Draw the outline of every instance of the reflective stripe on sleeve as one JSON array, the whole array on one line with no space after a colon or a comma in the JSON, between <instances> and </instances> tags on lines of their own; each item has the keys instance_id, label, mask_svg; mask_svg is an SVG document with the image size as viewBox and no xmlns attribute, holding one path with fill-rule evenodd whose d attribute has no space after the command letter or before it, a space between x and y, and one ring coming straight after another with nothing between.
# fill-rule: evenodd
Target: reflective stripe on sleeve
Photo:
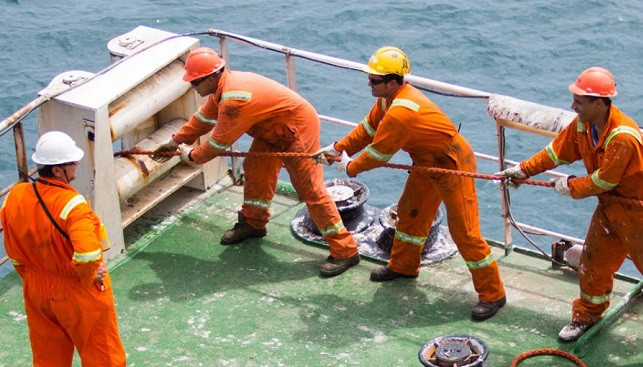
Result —
<instances>
[{"instance_id":1,"label":"reflective stripe on sleeve","mask_svg":"<svg viewBox=\"0 0 643 367\"><path fill-rule=\"evenodd\" d=\"M17 261L12 258L9 258L9 259L14 266L18 266L23 265L21 264Z\"/></svg>"},{"instance_id":2,"label":"reflective stripe on sleeve","mask_svg":"<svg viewBox=\"0 0 643 367\"><path fill-rule=\"evenodd\" d=\"M209 118L204 115L201 109L202 108L199 108L196 114L195 114L198 120L206 124L208 124L214 126L216 123L216 118Z\"/></svg>"},{"instance_id":3,"label":"reflective stripe on sleeve","mask_svg":"<svg viewBox=\"0 0 643 367\"><path fill-rule=\"evenodd\" d=\"M593 304L599 305L607 302L611 299L611 295L610 293L600 296L590 296L582 292L581 291L580 297L592 303Z\"/></svg>"},{"instance_id":4,"label":"reflective stripe on sleeve","mask_svg":"<svg viewBox=\"0 0 643 367\"><path fill-rule=\"evenodd\" d=\"M229 100L233 100L248 101L252 98L252 93L250 92L238 90L233 90L235 91L230 91L222 93L220 102L223 102Z\"/></svg>"},{"instance_id":5,"label":"reflective stripe on sleeve","mask_svg":"<svg viewBox=\"0 0 643 367\"><path fill-rule=\"evenodd\" d=\"M639 143L642 143L642 139L639 131L630 127L626 126L621 126L612 130L612 131L608 137L605 142L605 146L607 147L612 139L612 138L618 134L623 133L631 135L635 137Z\"/></svg>"},{"instance_id":6,"label":"reflective stripe on sleeve","mask_svg":"<svg viewBox=\"0 0 643 367\"><path fill-rule=\"evenodd\" d=\"M101 255L101 250L99 249L94 251L89 252L81 253L74 252L72 259L78 262L83 263L95 261L99 260Z\"/></svg>"},{"instance_id":7,"label":"reflective stripe on sleeve","mask_svg":"<svg viewBox=\"0 0 643 367\"><path fill-rule=\"evenodd\" d=\"M244 199L243 203L246 205L258 207L264 209L269 209L270 205L270 203L271 202L258 199Z\"/></svg>"},{"instance_id":8,"label":"reflective stripe on sleeve","mask_svg":"<svg viewBox=\"0 0 643 367\"><path fill-rule=\"evenodd\" d=\"M342 232L345 228L342 221L341 221L336 224L332 226L327 227L319 230L324 237Z\"/></svg>"},{"instance_id":9,"label":"reflective stripe on sleeve","mask_svg":"<svg viewBox=\"0 0 643 367\"><path fill-rule=\"evenodd\" d=\"M68 202L63 209L59 217L65 220L66 220L69 214L76 206L86 202L85 198L81 195L77 195Z\"/></svg>"},{"instance_id":10,"label":"reflective stripe on sleeve","mask_svg":"<svg viewBox=\"0 0 643 367\"><path fill-rule=\"evenodd\" d=\"M602 180L599 176L599 171L601 171L600 167L599 169L598 169L592 173L591 178L593 183L597 186L605 190L610 190L617 186L619 184L617 183L613 183Z\"/></svg>"},{"instance_id":11,"label":"reflective stripe on sleeve","mask_svg":"<svg viewBox=\"0 0 643 367\"><path fill-rule=\"evenodd\" d=\"M395 235L396 238L401 241L415 245L422 246L425 244L427 237L422 237L410 235L405 233L398 230L396 230Z\"/></svg>"},{"instance_id":12,"label":"reflective stripe on sleeve","mask_svg":"<svg viewBox=\"0 0 643 367\"><path fill-rule=\"evenodd\" d=\"M547 154L554 163L557 166L565 164L569 164L570 163L566 161L558 158L558 157L554 150L553 146L553 142L550 142L545 149Z\"/></svg>"},{"instance_id":13,"label":"reflective stripe on sleeve","mask_svg":"<svg viewBox=\"0 0 643 367\"><path fill-rule=\"evenodd\" d=\"M388 162L391 158L393 154L384 154L379 152L374 148L373 148L371 144L366 147L366 151L373 159L384 162Z\"/></svg>"},{"instance_id":14,"label":"reflective stripe on sleeve","mask_svg":"<svg viewBox=\"0 0 643 367\"><path fill-rule=\"evenodd\" d=\"M374 137L376 131L370 124L367 116L360 122L366 131L367 133L371 138Z\"/></svg>"},{"instance_id":15,"label":"reflective stripe on sleeve","mask_svg":"<svg viewBox=\"0 0 643 367\"><path fill-rule=\"evenodd\" d=\"M495 259L490 252L483 260L477 261L466 262L467 267L470 269L479 269L484 268L492 264L495 260Z\"/></svg>"},{"instance_id":16,"label":"reflective stripe on sleeve","mask_svg":"<svg viewBox=\"0 0 643 367\"><path fill-rule=\"evenodd\" d=\"M405 107L413 111L418 112L420 107L418 104L412 101L405 99L394 99L390 107L400 106Z\"/></svg>"},{"instance_id":17,"label":"reflective stripe on sleeve","mask_svg":"<svg viewBox=\"0 0 643 367\"><path fill-rule=\"evenodd\" d=\"M224 150L231 146L230 145L226 145L215 141L211 136L208 141L210 146L216 149L223 150Z\"/></svg>"}]
</instances>

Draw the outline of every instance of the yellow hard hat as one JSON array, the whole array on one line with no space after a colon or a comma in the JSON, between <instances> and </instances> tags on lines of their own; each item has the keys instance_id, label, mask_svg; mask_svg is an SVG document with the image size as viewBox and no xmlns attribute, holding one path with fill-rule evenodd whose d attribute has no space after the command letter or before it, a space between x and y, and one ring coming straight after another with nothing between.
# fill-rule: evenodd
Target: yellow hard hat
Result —
<instances>
[{"instance_id":1,"label":"yellow hard hat","mask_svg":"<svg viewBox=\"0 0 643 367\"><path fill-rule=\"evenodd\" d=\"M378 75L397 74L395 75L403 76L409 73L410 69L410 62L407 56L398 48L390 46L386 46L375 51L368 61L368 65L362 69L366 73Z\"/></svg>"}]
</instances>

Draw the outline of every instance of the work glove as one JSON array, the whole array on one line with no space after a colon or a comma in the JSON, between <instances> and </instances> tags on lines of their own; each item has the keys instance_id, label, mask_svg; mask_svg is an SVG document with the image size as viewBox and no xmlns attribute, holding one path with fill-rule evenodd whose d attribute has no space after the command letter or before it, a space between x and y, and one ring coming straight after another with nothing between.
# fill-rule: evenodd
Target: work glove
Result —
<instances>
[{"instance_id":1,"label":"work glove","mask_svg":"<svg viewBox=\"0 0 643 367\"><path fill-rule=\"evenodd\" d=\"M191 159L190 154L194 148L191 146L185 144L181 144L179 147L180 151L180 155L181 161L192 167L196 167L198 165Z\"/></svg>"},{"instance_id":2,"label":"work glove","mask_svg":"<svg viewBox=\"0 0 643 367\"><path fill-rule=\"evenodd\" d=\"M568 182L569 176L565 176L563 177L559 177L551 179L551 180L555 185L554 187L555 191L562 195L567 196L571 196L570 190L568 184Z\"/></svg>"},{"instance_id":3,"label":"work glove","mask_svg":"<svg viewBox=\"0 0 643 367\"><path fill-rule=\"evenodd\" d=\"M513 180L515 179L520 180L524 180L529 177L522 171L519 164L512 167L504 170L500 172L495 173L495 175L502 176L508 178L507 183L510 187L517 188L522 184Z\"/></svg>"},{"instance_id":4,"label":"work glove","mask_svg":"<svg viewBox=\"0 0 643 367\"><path fill-rule=\"evenodd\" d=\"M156 153L163 152L172 152L178 150L178 144L171 137L156 148L153 152L152 159L158 163L162 163L167 161L173 157L169 155L159 155Z\"/></svg>"},{"instance_id":5,"label":"work glove","mask_svg":"<svg viewBox=\"0 0 643 367\"><path fill-rule=\"evenodd\" d=\"M317 163L322 163L326 165L332 165L333 161L329 161L326 157L338 157L342 154L334 148L334 143L320 149L311 156L315 159Z\"/></svg>"},{"instance_id":6,"label":"work glove","mask_svg":"<svg viewBox=\"0 0 643 367\"><path fill-rule=\"evenodd\" d=\"M341 160L336 168L337 172L346 171L348 165L353 159L349 157L347 153L344 150L341 154Z\"/></svg>"}]
</instances>

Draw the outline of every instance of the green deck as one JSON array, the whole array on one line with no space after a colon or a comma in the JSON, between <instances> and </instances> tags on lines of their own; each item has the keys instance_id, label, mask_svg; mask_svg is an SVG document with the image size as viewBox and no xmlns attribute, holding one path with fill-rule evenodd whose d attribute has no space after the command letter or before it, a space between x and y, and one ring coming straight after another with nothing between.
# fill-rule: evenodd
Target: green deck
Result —
<instances>
[{"instance_id":1,"label":"green deck","mask_svg":"<svg viewBox=\"0 0 643 367\"><path fill-rule=\"evenodd\" d=\"M460 333L471 334L483 340L491 350L487 364L494 367L509 366L514 357L524 351L544 347L573 350L574 344L561 344L556 339L557 332L569 319L571 302L579 292L574 272L551 269L547 262L514 253L500 262L502 275L508 292L508 304L492 319L480 323L469 320L469 312L476 299L467 268L459 256L423 270L417 280L400 280L383 284L369 282L369 271L379 263L365 261L341 276L325 279L318 275L318 268L327 255L327 249L305 244L293 237L290 228L291 219L302 204L281 195L273 202L269 236L238 246L225 247L218 244L219 236L235 222L237 209L242 200L241 188L235 187L204 199L170 221L153 221L175 213L173 208L158 208L155 214L128 227L126 236L132 250L126 258L110 262L121 334L131 366L420 366L417 355L422 344L435 336ZM643 366L643 303L639 297L618 322L591 341L584 359L588 366ZM25 366L32 363L19 279L14 273L0 281L0 328L2 335L0 366ZM525 361L519 366L575 366L562 358L540 357ZM635 286L631 283L617 282L614 303Z\"/></svg>"}]
</instances>

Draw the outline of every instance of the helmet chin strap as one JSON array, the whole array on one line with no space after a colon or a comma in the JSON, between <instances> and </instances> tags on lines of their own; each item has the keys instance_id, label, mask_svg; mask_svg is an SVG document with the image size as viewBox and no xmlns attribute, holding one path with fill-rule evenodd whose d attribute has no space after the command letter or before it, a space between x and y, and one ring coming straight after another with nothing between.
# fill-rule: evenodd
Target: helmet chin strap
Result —
<instances>
[{"instance_id":1,"label":"helmet chin strap","mask_svg":"<svg viewBox=\"0 0 643 367\"><path fill-rule=\"evenodd\" d=\"M68 177L67 170L63 168L63 170L66 181L65 183L69 184L70 182L70 178Z\"/></svg>"},{"instance_id":2,"label":"helmet chin strap","mask_svg":"<svg viewBox=\"0 0 643 367\"><path fill-rule=\"evenodd\" d=\"M67 185L68 184L70 183L70 179L68 175L67 170L65 169L63 165L59 165L60 169L62 169L63 173L63 175L60 175L61 181L64 176L64 181Z\"/></svg>"}]
</instances>

